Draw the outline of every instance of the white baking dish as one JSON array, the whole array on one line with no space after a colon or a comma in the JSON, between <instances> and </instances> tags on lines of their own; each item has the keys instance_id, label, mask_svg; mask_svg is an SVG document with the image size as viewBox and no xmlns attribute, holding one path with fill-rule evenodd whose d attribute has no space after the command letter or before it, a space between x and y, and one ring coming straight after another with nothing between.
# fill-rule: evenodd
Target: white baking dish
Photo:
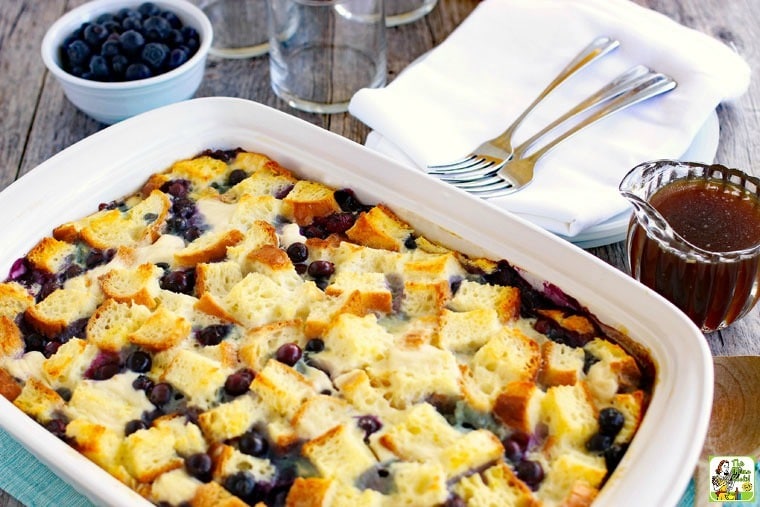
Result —
<instances>
[{"instance_id":1,"label":"white baking dish","mask_svg":"<svg viewBox=\"0 0 760 507\"><path fill-rule=\"evenodd\" d=\"M364 202L382 201L431 238L468 253L506 260L534 275L563 289L606 323L629 334L649 351L657 369L654 393L647 414L624 459L594 505L614 506L673 505L678 501L696 465L707 430L712 402L713 374L711 357L703 335L688 319L665 300L607 264L551 234L419 172L413 171L346 139L283 113L243 99L203 98L164 107L107 128L52 157L0 193L0 272L4 277L13 262L58 224L93 212L101 202L107 202L136 190L150 174L164 169L177 159L192 156L207 148L231 149L236 147L263 152L300 175L338 187L352 187ZM6 400L0 396L0 425L48 466L98 504L133 507L146 501L29 419Z\"/></svg>"}]
</instances>

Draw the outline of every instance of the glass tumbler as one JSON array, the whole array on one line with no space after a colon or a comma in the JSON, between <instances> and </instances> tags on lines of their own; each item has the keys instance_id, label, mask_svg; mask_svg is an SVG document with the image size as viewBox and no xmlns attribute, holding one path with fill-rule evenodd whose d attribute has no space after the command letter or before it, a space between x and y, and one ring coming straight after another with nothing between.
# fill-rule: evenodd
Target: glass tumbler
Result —
<instances>
[{"instance_id":1,"label":"glass tumbler","mask_svg":"<svg viewBox=\"0 0 760 507\"><path fill-rule=\"evenodd\" d=\"M325 113L345 112L354 93L360 89L381 87L386 83L387 66L384 9L384 0L268 0L269 11L270 65L271 86L274 92L291 106L308 112Z\"/></svg>"},{"instance_id":2,"label":"glass tumbler","mask_svg":"<svg viewBox=\"0 0 760 507\"><path fill-rule=\"evenodd\" d=\"M428 14L437 4L438 0L385 0L385 4L386 26L391 27L413 22Z\"/></svg>"},{"instance_id":3,"label":"glass tumbler","mask_svg":"<svg viewBox=\"0 0 760 507\"><path fill-rule=\"evenodd\" d=\"M760 298L760 179L718 164L710 165L677 161L661 160L638 165L626 175L620 185L620 192L633 204L634 212L630 221L627 239L628 262L631 275L675 304L704 332L714 331L729 325L749 312Z\"/></svg>"},{"instance_id":4,"label":"glass tumbler","mask_svg":"<svg viewBox=\"0 0 760 507\"><path fill-rule=\"evenodd\" d=\"M268 40L267 9L266 0L202 0L200 7L211 21L214 31L214 38L209 54L224 58L247 58L265 54L268 50Z\"/></svg>"}]
</instances>

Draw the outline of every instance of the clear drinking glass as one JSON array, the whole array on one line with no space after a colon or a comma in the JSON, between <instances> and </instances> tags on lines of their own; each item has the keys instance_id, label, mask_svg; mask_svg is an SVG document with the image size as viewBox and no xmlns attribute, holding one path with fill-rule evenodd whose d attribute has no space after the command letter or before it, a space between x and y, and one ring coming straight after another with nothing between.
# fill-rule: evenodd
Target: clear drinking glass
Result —
<instances>
[{"instance_id":1,"label":"clear drinking glass","mask_svg":"<svg viewBox=\"0 0 760 507\"><path fill-rule=\"evenodd\" d=\"M385 0L385 4L386 26L391 27L408 23L418 20L430 12L437 4L438 0Z\"/></svg>"},{"instance_id":2,"label":"clear drinking glass","mask_svg":"<svg viewBox=\"0 0 760 507\"><path fill-rule=\"evenodd\" d=\"M266 0L205 0L199 5L211 22L214 30L214 38L209 54L225 58L247 58L256 56L266 53L269 48L267 18L267 9Z\"/></svg>"},{"instance_id":3,"label":"clear drinking glass","mask_svg":"<svg viewBox=\"0 0 760 507\"><path fill-rule=\"evenodd\" d=\"M360 89L381 87L386 83L387 65L384 11L384 0L268 0L269 11L270 61L271 85L276 94L293 107L310 112L325 113L345 112L352 95Z\"/></svg>"},{"instance_id":4,"label":"clear drinking glass","mask_svg":"<svg viewBox=\"0 0 760 507\"><path fill-rule=\"evenodd\" d=\"M638 165L620 183L620 191L632 203L634 210L627 236L628 263L631 275L675 304L699 327L706 332L723 328L745 315L754 307L760 296L760 179L723 166L663 160Z\"/></svg>"}]
</instances>

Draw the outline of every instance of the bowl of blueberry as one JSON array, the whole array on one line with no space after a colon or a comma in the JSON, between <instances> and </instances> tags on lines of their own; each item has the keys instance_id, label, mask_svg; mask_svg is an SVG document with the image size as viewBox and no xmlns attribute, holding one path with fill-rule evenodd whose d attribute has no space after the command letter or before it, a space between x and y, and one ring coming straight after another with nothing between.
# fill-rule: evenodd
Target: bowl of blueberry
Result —
<instances>
[{"instance_id":1,"label":"bowl of blueberry","mask_svg":"<svg viewBox=\"0 0 760 507\"><path fill-rule=\"evenodd\" d=\"M191 98L197 90L203 78L206 60L213 36L211 22L201 10L186 0L94 0L69 11L51 26L43 39L41 52L44 63L61 85L68 100L87 115L105 124L111 124L152 109Z\"/></svg>"}]
</instances>

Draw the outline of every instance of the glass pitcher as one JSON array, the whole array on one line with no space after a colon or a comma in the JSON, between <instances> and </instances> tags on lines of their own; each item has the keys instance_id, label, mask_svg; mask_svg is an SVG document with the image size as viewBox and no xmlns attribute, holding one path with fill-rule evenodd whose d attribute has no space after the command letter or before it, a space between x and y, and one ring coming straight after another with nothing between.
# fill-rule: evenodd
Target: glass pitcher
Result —
<instances>
[{"instance_id":1,"label":"glass pitcher","mask_svg":"<svg viewBox=\"0 0 760 507\"><path fill-rule=\"evenodd\" d=\"M723 166L666 160L643 163L632 169L621 182L619 190L633 205L634 212L630 221L627 237L628 267L632 276L665 297L677 306L699 327L706 332L723 328L740 318L752 309L760 296L760 179Z\"/></svg>"}]
</instances>

